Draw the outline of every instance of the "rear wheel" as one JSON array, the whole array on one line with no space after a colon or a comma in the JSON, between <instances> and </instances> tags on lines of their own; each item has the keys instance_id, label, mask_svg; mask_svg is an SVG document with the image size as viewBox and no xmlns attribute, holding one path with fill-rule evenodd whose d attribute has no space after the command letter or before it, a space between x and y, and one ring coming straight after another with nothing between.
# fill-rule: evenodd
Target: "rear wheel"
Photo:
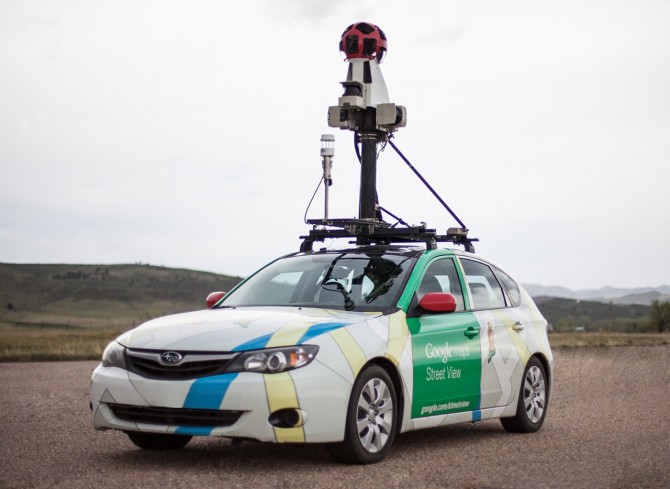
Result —
<instances>
[{"instance_id":1,"label":"rear wheel","mask_svg":"<svg viewBox=\"0 0 670 489\"><path fill-rule=\"evenodd\" d=\"M181 435L135 432L127 431L126 433L132 442L137 446L144 449L157 450L174 450L183 448L189 443L193 436Z\"/></svg>"},{"instance_id":2,"label":"rear wheel","mask_svg":"<svg viewBox=\"0 0 670 489\"><path fill-rule=\"evenodd\" d=\"M395 436L397 415L397 398L392 380L388 374L382 367L372 365L366 368L361 372L354 385L349 403L345 429L345 437L343 443L328 445L328 449L332 457L339 462L357 464L366 464L378 462L385 458L391 448Z\"/></svg>"},{"instance_id":3,"label":"rear wheel","mask_svg":"<svg viewBox=\"0 0 670 489\"><path fill-rule=\"evenodd\" d=\"M532 357L527 364L522 380L517 407L517 414L513 417L500 419L504 429L510 432L523 433L537 432L542 425L546 414L547 404L547 386L546 373L544 367L537 357Z\"/></svg>"}]
</instances>

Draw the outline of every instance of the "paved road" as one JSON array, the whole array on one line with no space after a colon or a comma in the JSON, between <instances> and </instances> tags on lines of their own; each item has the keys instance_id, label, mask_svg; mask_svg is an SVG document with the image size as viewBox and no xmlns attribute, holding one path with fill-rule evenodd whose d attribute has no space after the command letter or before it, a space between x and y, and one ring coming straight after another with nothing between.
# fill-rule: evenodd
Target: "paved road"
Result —
<instances>
[{"instance_id":1,"label":"paved road","mask_svg":"<svg viewBox=\"0 0 670 489\"><path fill-rule=\"evenodd\" d=\"M534 435L512 435L503 431L497 420L404 434L397 441L391 456L380 464L362 467L333 464L321 446L278 446L247 442L237 446L226 440L197 438L182 452L149 452L135 449L121 432L96 432L92 429L87 396L89 374L97 362L0 364L0 488L47 487L82 488L146 487L183 489L192 487L297 488L344 487L381 488L561 488L572 487L605 488L670 487L670 346L564 350L556 352L557 365L555 390L543 429Z\"/></svg>"}]
</instances>

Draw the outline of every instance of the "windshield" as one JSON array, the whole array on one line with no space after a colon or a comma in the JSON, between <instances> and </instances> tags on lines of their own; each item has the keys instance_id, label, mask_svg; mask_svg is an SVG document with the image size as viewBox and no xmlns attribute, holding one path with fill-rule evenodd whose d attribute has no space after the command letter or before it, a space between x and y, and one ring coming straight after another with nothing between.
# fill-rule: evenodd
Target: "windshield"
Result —
<instances>
[{"instance_id":1,"label":"windshield","mask_svg":"<svg viewBox=\"0 0 670 489\"><path fill-rule=\"evenodd\" d=\"M382 311L395 306L409 273L415 262L415 258L402 255L379 252L360 253L342 252L288 257L275 261L255 274L225 298L219 307L260 306L297 306L366 311Z\"/></svg>"}]
</instances>

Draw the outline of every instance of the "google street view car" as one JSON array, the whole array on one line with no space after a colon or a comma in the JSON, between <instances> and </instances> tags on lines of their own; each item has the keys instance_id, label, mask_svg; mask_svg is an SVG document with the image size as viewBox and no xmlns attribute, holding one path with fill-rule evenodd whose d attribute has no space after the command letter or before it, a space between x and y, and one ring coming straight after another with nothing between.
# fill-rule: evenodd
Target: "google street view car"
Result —
<instances>
[{"instance_id":1,"label":"google street view car","mask_svg":"<svg viewBox=\"0 0 670 489\"><path fill-rule=\"evenodd\" d=\"M454 250L387 246L362 246L338 251L301 252L278 259L255 273L207 310L154 319L117 338L104 352L102 363L93 374L91 393L95 428L123 430L141 448L181 448L195 435L238 437L268 442L325 443L337 460L366 463L383 459L398 432L499 417L507 431L530 432L540 429L546 414L553 363L546 332L546 323L526 292L506 272L474 255Z\"/></svg>"},{"instance_id":2,"label":"google street view car","mask_svg":"<svg viewBox=\"0 0 670 489\"><path fill-rule=\"evenodd\" d=\"M535 432L542 426L546 415L553 375L553 360L547 336L547 324L528 294L501 268L475 255L469 231L392 142L392 133L406 124L406 108L390 103L379 65L387 47L385 34L373 24L357 23L345 29L340 46L350 64L339 105L329 108L329 126L352 131L361 168L359 216L356 220L328 218L328 188L332 183L333 135L323 135L321 151L325 200L324 219L308 220L313 227L303 239L300 251L272 261L227 293L213 293L208 299L208 309L154 319L120 336L105 349L101 363L93 373L90 394L95 429L124 431L135 445L148 449L175 449L184 447L194 436L216 436L282 443L322 443L336 460L352 463L376 463L386 457L398 433L438 426L499 418L508 432ZM423 224L410 225L378 204L375 173L379 144L390 145L461 226L440 234ZM341 248L312 249L315 242L345 238L351 241ZM465 246L465 251L436 246L442 242ZM382 211L396 219L395 225L384 221Z\"/></svg>"}]
</instances>

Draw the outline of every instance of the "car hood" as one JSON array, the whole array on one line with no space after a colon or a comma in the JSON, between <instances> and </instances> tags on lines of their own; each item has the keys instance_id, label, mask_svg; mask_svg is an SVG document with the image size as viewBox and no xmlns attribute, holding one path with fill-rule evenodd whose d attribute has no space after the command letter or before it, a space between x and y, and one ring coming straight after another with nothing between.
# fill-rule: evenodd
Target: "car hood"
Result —
<instances>
[{"instance_id":1,"label":"car hood","mask_svg":"<svg viewBox=\"0 0 670 489\"><path fill-rule=\"evenodd\" d=\"M192 351L243 351L266 347L270 341L272 346L287 346L305 343L318 335L381 315L381 313L348 312L326 309L287 307L242 307L231 309L211 309L167 316L152 320L118 337L117 341L126 347L146 349Z\"/></svg>"}]
</instances>

